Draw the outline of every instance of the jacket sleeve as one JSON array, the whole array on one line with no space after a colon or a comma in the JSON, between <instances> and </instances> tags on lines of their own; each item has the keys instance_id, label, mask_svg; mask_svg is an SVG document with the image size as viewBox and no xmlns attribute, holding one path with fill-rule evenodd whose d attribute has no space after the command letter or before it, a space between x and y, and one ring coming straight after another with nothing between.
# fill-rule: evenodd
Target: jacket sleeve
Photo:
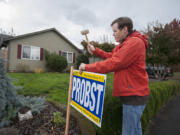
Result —
<instances>
[{"instance_id":1,"label":"jacket sleeve","mask_svg":"<svg viewBox=\"0 0 180 135\"><path fill-rule=\"evenodd\" d=\"M95 55L101 58L106 59L112 57L112 52L106 52L99 48L96 48L94 52Z\"/></svg>"},{"instance_id":2,"label":"jacket sleeve","mask_svg":"<svg viewBox=\"0 0 180 135\"><path fill-rule=\"evenodd\" d=\"M143 41L139 39L140 40L132 40L125 43L119 50L114 53L113 53L112 57L107 59L100 62L97 62L92 64L88 64L85 66L85 70L90 72L105 73L117 71L127 67L133 63L138 59L140 52L144 50L145 52L145 47Z\"/></svg>"}]
</instances>

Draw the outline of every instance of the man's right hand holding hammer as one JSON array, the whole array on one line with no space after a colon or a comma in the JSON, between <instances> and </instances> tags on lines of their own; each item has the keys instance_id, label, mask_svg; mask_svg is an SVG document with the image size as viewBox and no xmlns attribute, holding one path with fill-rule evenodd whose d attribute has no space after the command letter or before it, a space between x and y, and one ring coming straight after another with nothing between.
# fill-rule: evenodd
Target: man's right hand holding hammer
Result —
<instances>
[{"instance_id":1,"label":"man's right hand holding hammer","mask_svg":"<svg viewBox=\"0 0 180 135\"><path fill-rule=\"evenodd\" d=\"M88 51L92 56L94 51L95 51L95 47L89 43L89 41L87 35L89 32L90 31L86 29L86 30L81 31L81 34L85 36L86 37L87 47Z\"/></svg>"},{"instance_id":2,"label":"man's right hand holding hammer","mask_svg":"<svg viewBox=\"0 0 180 135\"><path fill-rule=\"evenodd\" d=\"M88 51L92 56L95 50L95 47L89 43L88 43L87 47Z\"/></svg>"}]
</instances>

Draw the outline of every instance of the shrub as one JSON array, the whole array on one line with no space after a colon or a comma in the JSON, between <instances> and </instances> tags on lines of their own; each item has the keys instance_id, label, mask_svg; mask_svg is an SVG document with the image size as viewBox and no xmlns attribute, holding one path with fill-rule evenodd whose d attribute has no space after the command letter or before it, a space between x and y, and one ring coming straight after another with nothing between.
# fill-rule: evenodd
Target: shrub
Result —
<instances>
[{"instance_id":1,"label":"shrub","mask_svg":"<svg viewBox=\"0 0 180 135\"><path fill-rule=\"evenodd\" d=\"M105 95L103 111L102 123L101 128L98 128L97 126L97 135L113 135L117 134L117 135L121 134L121 130L122 112L122 106L120 102L119 98L115 97L112 97L112 92L113 86L112 88L113 80L113 76L112 74L108 74L107 78L107 82Z\"/></svg>"},{"instance_id":2,"label":"shrub","mask_svg":"<svg viewBox=\"0 0 180 135\"><path fill-rule=\"evenodd\" d=\"M65 120L62 113L60 112L54 112L53 115L53 121L57 127L58 126L64 124L65 124Z\"/></svg>"},{"instance_id":3,"label":"shrub","mask_svg":"<svg viewBox=\"0 0 180 135\"><path fill-rule=\"evenodd\" d=\"M45 103L45 98L37 97L39 98L35 97L30 98L30 97L19 96L17 93L17 91L18 87L17 87L12 84L12 80L8 75L3 65L4 65L4 61L0 58L0 96L0 128L3 127L10 125L12 121L17 115L18 111L22 108L26 106L32 109L32 112L37 113L41 113L39 112L45 108L43 107L47 107L43 104Z\"/></svg>"},{"instance_id":4,"label":"shrub","mask_svg":"<svg viewBox=\"0 0 180 135\"><path fill-rule=\"evenodd\" d=\"M51 53L53 54L48 54L47 58L46 59L46 64L47 68L51 70L51 71L62 72L65 68L66 70L67 64L67 60L62 56L57 55L56 53Z\"/></svg>"},{"instance_id":5,"label":"shrub","mask_svg":"<svg viewBox=\"0 0 180 135\"><path fill-rule=\"evenodd\" d=\"M33 97L27 96L26 97L21 95L18 96L19 100L19 101L23 107L25 106L31 108L33 114L38 114L46 107L48 106L46 105L45 104L46 100L45 97L35 97L37 96Z\"/></svg>"},{"instance_id":6,"label":"shrub","mask_svg":"<svg viewBox=\"0 0 180 135\"><path fill-rule=\"evenodd\" d=\"M89 62L88 56L87 56L83 54L82 54L78 56L76 60L77 61L76 65L78 69L81 63L85 63L88 64Z\"/></svg>"},{"instance_id":7,"label":"shrub","mask_svg":"<svg viewBox=\"0 0 180 135\"><path fill-rule=\"evenodd\" d=\"M155 82L151 84L150 85L150 94L149 99L141 119L142 122L143 132L147 130L149 123L152 118L162 107L164 105L174 96L178 95L180 92L180 86L178 82L174 81L169 81L165 82ZM112 97L112 87L113 86L107 85L106 88L106 93L105 97L103 113L102 126L103 127L99 128L96 127L98 135L110 135L108 134L117 135L121 135L122 121L122 106L118 97ZM109 74L107 82L110 81L112 81L112 78L109 79ZM112 82L110 82L111 84L112 85Z\"/></svg>"}]
</instances>

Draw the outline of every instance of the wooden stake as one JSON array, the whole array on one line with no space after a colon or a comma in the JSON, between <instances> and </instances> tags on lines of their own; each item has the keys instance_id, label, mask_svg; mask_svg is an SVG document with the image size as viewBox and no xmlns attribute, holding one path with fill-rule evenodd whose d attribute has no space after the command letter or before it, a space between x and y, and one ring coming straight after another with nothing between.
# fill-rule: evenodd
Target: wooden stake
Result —
<instances>
[{"instance_id":1,"label":"wooden stake","mask_svg":"<svg viewBox=\"0 0 180 135\"><path fill-rule=\"evenodd\" d=\"M66 124L65 135L68 135L69 127L70 111L71 98L72 86L73 72L74 68L75 67L71 66L70 77L69 89L68 100L67 108L66 119Z\"/></svg>"}]
</instances>

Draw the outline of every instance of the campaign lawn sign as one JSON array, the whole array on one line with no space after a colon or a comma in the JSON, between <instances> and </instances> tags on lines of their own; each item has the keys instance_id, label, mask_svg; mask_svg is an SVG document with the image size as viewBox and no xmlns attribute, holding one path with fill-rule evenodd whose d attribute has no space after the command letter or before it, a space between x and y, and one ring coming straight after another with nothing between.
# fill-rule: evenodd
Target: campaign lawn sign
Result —
<instances>
[{"instance_id":1,"label":"campaign lawn sign","mask_svg":"<svg viewBox=\"0 0 180 135\"><path fill-rule=\"evenodd\" d=\"M99 127L101 127L103 110L103 106L105 91L106 79L106 75L102 74L87 72L82 72L82 74L77 70L73 70L72 84L71 99L71 106L72 106L90 120L94 123Z\"/></svg>"}]
</instances>

